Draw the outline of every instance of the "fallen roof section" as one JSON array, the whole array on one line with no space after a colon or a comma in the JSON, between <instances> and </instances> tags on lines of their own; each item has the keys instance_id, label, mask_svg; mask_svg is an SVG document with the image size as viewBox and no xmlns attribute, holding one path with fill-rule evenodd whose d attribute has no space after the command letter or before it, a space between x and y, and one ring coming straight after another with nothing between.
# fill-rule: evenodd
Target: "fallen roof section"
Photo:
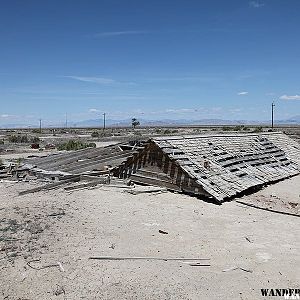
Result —
<instances>
[{"instance_id":1,"label":"fallen roof section","mask_svg":"<svg viewBox=\"0 0 300 300\"><path fill-rule=\"evenodd\" d=\"M133 181L147 184L162 185L170 189L183 191L199 195L211 197L220 202L233 197L251 188L284 179L300 173L300 145L282 133L263 133L261 134L231 134L180 136L161 137L150 140L143 150L128 159L119 168L118 176L123 178L130 177Z\"/></svg>"},{"instance_id":2,"label":"fallen roof section","mask_svg":"<svg viewBox=\"0 0 300 300\"><path fill-rule=\"evenodd\" d=\"M122 149L122 144L116 144L118 145L109 146L98 148L88 148L75 151L58 154L54 154L44 157L35 158L27 159L25 162L41 170L55 172L60 172L66 174L82 174L94 171L101 171L107 169L107 168L112 169L118 166L129 157L133 155L135 152L134 146L125 150Z\"/></svg>"}]
</instances>

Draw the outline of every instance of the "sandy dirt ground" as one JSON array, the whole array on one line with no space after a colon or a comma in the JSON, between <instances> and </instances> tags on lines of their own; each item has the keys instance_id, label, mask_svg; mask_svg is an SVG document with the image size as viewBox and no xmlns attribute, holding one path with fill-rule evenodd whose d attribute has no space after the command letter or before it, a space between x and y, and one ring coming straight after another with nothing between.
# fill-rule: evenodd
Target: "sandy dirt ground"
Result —
<instances>
[{"instance_id":1,"label":"sandy dirt ground","mask_svg":"<svg viewBox=\"0 0 300 300\"><path fill-rule=\"evenodd\" d=\"M51 150L47 150L41 151L34 149L30 149L25 152L23 151L19 153L11 153L1 154L1 159L5 161L5 160L9 161L12 160L21 159L25 159L29 157L38 157L45 156L53 154L60 153L59 151L55 149Z\"/></svg>"},{"instance_id":2,"label":"sandy dirt ground","mask_svg":"<svg viewBox=\"0 0 300 300\"><path fill-rule=\"evenodd\" d=\"M0 182L0 299L152 299L264 299L260 292L260 288L299 288L300 270L300 217L274 213L242 205L234 201L227 202L220 206L205 202L191 196L167 192L163 193L130 195L123 189L105 186L94 189L87 189L70 192L61 189L18 196L17 192L34 186L33 183ZM245 202L261 204L263 199L272 201L266 207L293 209L293 213L298 211L300 190L300 175L268 187L254 194L237 199ZM210 258L203 263L211 266L193 266L181 261L133 261L112 261L90 260L91 256L133 256ZM159 233L161 229L169 234Z\"/></svg>"}]
</instances>

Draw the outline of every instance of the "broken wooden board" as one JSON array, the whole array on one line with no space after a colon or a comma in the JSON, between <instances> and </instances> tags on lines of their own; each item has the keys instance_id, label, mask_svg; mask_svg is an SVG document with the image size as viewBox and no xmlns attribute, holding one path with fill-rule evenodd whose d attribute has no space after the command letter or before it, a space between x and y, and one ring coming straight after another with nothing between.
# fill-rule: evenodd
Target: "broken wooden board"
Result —
<instances>
[{"instance_id":1,"label":"broken wooden board","mask_svg":"<svg viewBox=\"0 0 300 300\"><path fill-rule=\"evenodd\" d=\"M77 175L70 178L56 182L48 184L34 188L22 191L19 192L19 195L23 195L31 193L33 193L45 190L49 190L57 188L65 184L72 182L80 181L80 177L81 176Z\"/></svg>"}]
</instances>

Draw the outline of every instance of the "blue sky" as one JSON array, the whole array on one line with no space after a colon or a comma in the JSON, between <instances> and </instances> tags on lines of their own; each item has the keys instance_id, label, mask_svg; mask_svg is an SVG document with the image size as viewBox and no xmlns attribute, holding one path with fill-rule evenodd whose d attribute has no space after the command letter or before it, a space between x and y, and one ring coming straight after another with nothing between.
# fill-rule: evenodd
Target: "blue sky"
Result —
<instances>
[{"instance_id":1,"label":"blue sky","mask_svg":"<svg viewBox=\"0 0 300 300\"><path fill-rule=\"evenodd\" d=\"M109 119L123 119L133 117L148 119L195 119L212 118L258 120L269 120L271 101L276 100L276 118L284 119L300 114L300 84L299 80L300 60L300 0L223 1L179 0L99 0L21 1L0 1L0 124L25 122L35 124L41 118L49 123L63 121L66 112L70 121L98 118L105 111Z\"/></svg>"}]
</instances>

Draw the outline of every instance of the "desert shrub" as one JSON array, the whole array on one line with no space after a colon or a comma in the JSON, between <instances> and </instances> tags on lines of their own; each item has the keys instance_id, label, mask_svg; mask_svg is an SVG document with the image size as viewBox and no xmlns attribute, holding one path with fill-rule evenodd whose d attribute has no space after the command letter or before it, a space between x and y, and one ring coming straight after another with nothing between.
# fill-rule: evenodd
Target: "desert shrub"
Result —
<instances>
[{"instance_id":1,"label":"desert shrub","mask_svg":"<svg viewBox=\"0 0 300 300\"><path fill-rule=\"evenodd\" d=\"M0 157L0 166L4 165L3 164L3 161Z\"/></svg>"},{"instance_id":2,"label":"desert shrub","mask_svg":"<svg viewBox=\"0 0 300 300\"><path fill-rule=\"evenodd\" d=\"M98 131L94 131L91 133L91 137L95 138L99 137L99 132Z\"/></svg>"},{"instance_id":3,"label":"desert shrub","mask_svg":"<svg viewBox=\"0 0 300 300\"><path fill-rule=\"evenodd\" d=\"M252 131L255 133L262 132L263 131L263 127L261 126L257 127Z\"/></svg>"},{"instance_id":4,"label":"desert shrub","mask_svg":"<svg viewBox=\"0 0 300 300\"><path fill-rule=\"evenodd\" d=\"M228 131L232 130L231 127L227 126L223 126L222 129L222 131Z\"/></svg>"},{"instance_id":5,"label":"desert shrub","mask_svg":"<svg viewBox=\"0 0 300 300\"><path fill-rule=\"evenodd\" d=\"M171 131L173 132L171 133L178 133L178 130L176 129Z\"/></svg>"},{"instance_id":6,"label":"desert shrub","mask_svg":"<svg viewBox=\"0 0 300 300\"><path fill-rule=\"evenodd\" d=\"M19 138L15 135L12 135L8 137L8 141L11 143L17 143L18 139Z\"/></svg>"},{"instance_id":7,"label":"desert shrub","mask_svg":"<svg viewBox=\"0 0 300 300\"><path fill-rule=\"evenodd\" d=\"M96 144L94 143L88 143L88 147L92 148L96 148Z\"/></svg>"},{"instance_id":8,"label":"desert shrub","mask_svg":"<svg viewBox=\"0 0 300 300\"><path fill-rule=\"evenodd\" d=\"M39 137L35 136L31 137L29 137L26 135L12 135L7 139L12 143L38 143L40 141Z\"/></svg>"},{"instance_id":9,"label":"desert shrub","mask_svg":"<svg viewBox=\"0 0 300 300\"><path fill-rule=\"evenodd\" d=\"M32 130L32 133L36 133L34 134L40 133L40 129L35 128L35 129Z\"/></svg>"},{"instance_id":10,"label":"desert shrub","mask_svg":"<svg viewBox=\"0 0 300 300\"><path fill-rule=\"evenodd\" d=\"M96 147L96 144L94 143L84 143L80 141L70 140L68 142L58 145L57 149L60 150L68 150L66 151L77 150L82 149L90 147Z\"/></svg>"},{"instance_id":11,"label":"desert shrub","mask_svg":"<svg viewBox=\"0 0 300 300\"><path fill-rule=\"evenodd\" d=\"M32 137L30 139L31 144L32 143L39 143L40 142L40 138L36 136Z\"/></svg>"},{"instance_id":12,"label":"desert shrub","mask_svg":"<svg viewBox=\"0 0 300 300\"><path fill-rule=\"evenodd\" d=\"M15 143L28 143L29 141L27 135L11 135L12 136L9 136L8 140L10 141L8 142Z\"/></svg>"},{"instance_id":13,"label":"desert shrub","mask_svg":"<svg viewBox=\"0 0 300 300\"><path fill-rule=\"evenodd\" d=\"M233 130L236 131L240 131L242 128L242 126L238 125L234 127Z\"/></svg>"},{"instance_id":14,"label":"desert shrub","mask_svg":"<svg viewBox=\"0 0 300 300\"><path fill-rule=\"evenodd\" d=\"M29 141L28 137L26 136L28 135L22 135L24 136L20 136L20 143L28 143Z\"/></svg>"},{"instance_id":15,"label":"desert shrub","mask_svg":"<svg viewBox=\"0 0 300 300\"><path fill-rule=\"evenodd\" d=\"M167 134L165 135L170 134L171 134L171 131L169 129L165 129L167 130L164 130L163 134Z\"/></svg>"}]
</instances>

